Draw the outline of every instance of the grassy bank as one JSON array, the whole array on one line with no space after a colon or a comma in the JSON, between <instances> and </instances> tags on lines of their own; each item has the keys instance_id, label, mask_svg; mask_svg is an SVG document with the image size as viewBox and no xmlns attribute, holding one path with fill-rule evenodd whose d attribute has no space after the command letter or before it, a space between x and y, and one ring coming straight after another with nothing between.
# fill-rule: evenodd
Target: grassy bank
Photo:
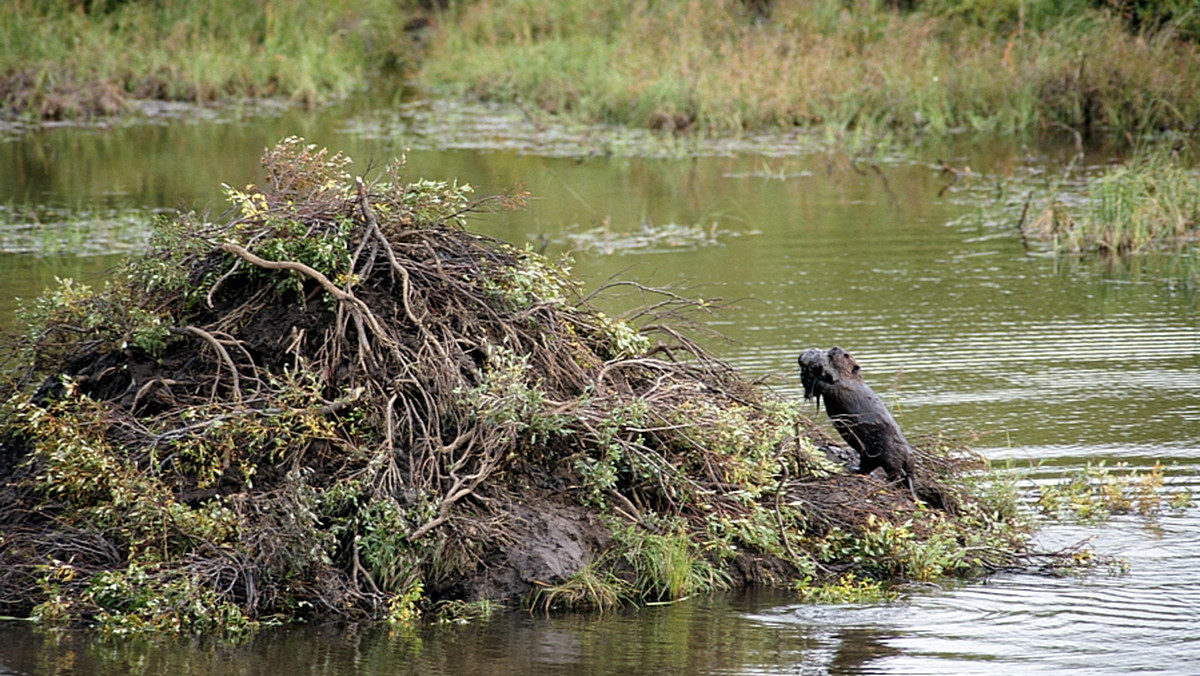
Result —
<instances>
[{"instance_id":1,"label":"grassy bank","mask_svg":"<svg viewBox=\"0 0 1200 676\"><path fill-rule=\"evenodd\" d=\"M1081 132L1102 129L1136 132L1165 128L1191 128L1200 117L1200 51L1174 29L1191 25L1132 20L1138 15L1093 8L1097 3L1078 1L877 3L836 0L757 2L655 2L500 0L457 5L442 24L419 78L437 92L523 103L529 110L642 127L724 133L763 128L819 126L1005 132L1063 125ZM891 4L916 5L912 11L895 11Z\"/></svg>"},{"instance_id":2,"label":"grassy bank","mask_svg":"<svg viewBox=\"0 0 1200 676\"><path fill-rule=\"evenodd\" d=\"M119 112L130 98L206 102L243 97L277 97L311 104L335 98L362 87L367 76L404 65L413 55L413 39L402 29L413 16L406 3L371 0L342 5L296 0L214 2L89 0L15 0L0 4L0 101L7 112L41 118L70 118Z\"/></svg>"},{"instance_id":3,"label":"grassy bank","mask_svg":"<svg viewBox=\"0 0 1200 676\"><path fill-rule=\"evenodd\" d=\"M305 0L215 3L78 0L17 0L0 5L0 97L6 110L48 119L118 112L130 97L205 102L247 96L272 96L314 103L346 95L383 71L412 70L420 82L436 93L520 103L531 115L548 114L648 128L726 133L755 129L802 127L1003 132L1063 126L1082 132L1101 129L1135 133L1166 128L1191 129L1200 117L1200 18L1182 1L1148 3L1135 0L924 0L885 2L867 0L663 2L492 0L450 3L445 11L421 10L429 2L372 0L335 7Z\"/></svg>"}]
</instances>

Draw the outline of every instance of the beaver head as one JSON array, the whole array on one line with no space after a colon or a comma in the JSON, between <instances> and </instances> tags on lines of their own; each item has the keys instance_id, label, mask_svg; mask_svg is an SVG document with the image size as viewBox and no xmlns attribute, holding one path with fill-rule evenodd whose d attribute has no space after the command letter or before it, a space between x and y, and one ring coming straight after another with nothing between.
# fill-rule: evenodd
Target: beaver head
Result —
<instances>
[{"instance_id":1,"label":"beaver head","mask_svg":"<svg viewBox=\"0 0 1200 676\"><path fill-rule=\"evenodd\" d=\"M819 405L820 390L823 383L832 383L836 375L835 371L829 361L827 353L823 350L816 348L810 348L802 352L798 358L805 401L817 396Z\"/></svg>"},{"instance_id":2,"label":"beaver head","mask_svg":"<svg viewBox=\"0 0 1200 676\"><path fill-rule=\"evenodd\" d=\"M840 378L861 380L860 366L852 356L840 347L834 346L828 352L828 361L836 372L838 377L833 378L833 382L837 382Z\"/></svg>"},{"instance_id":3,"label":"beaver head","mask_svg":"<svg viewBox=\"0 0 1200 676\"><path fill-rule=\"evenodd\" d=\"M842 380L861 380L860 367L853 357L840 347L835 346L827 351L816 348L805 349L799 356L798 361L801 371L801 378L805 393L805 400L822 395L822 390L835 386Z\"/></svg>"}]
</instances>

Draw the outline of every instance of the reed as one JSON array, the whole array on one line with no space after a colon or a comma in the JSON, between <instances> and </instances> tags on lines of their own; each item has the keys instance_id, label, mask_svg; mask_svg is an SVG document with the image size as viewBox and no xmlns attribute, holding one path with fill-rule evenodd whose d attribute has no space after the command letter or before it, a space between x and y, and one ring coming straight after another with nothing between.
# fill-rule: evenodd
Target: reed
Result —
<instances>
[{"instance_id":1,"label":"reed","mask_svg":"<svg viewBox=\"0 0 1200 676\"><path fill-rule=\"evenodd\" d=\"M1071 206L1057 200L1050 203L1025 231L1026 236L1051 242L1058 253L1093 252L1112 255L1136 254L1147 251L1181 247L1200 240L1200 175L1191 163L1185 163L1169 148L1158 148L1139 151L1125 163L1111 168L1089 184L1088 199L1079 205Z\"/></svg>"},{"instance_id":2,"label":"reed","mask_svg":"<svg viewBox=\"0 0 1200 676\"><path fill-rule=\"evenodd\" d=\"M436 92L519 103L529 111L671 131L718 133L793 126L845 129L1004 132L1065 125L1077 130L1191 128L1200 116L1200 18L1170 9L1150 15L1108 10L1101 0L929 0L905 3L864 0L657 2L650 0L484 0L454 3L433 22L428 49L404 27L422 11L417 0L367 0L343 6L301 0L205 3L178 1L14 0L0 4L0 98L6 110L55 119L118 112L131 97L207 102L235 97L278 97L311 104L348 95L385 70L416 70L418 81ZM896 12L895 4L915 5L914 11Z\"/></svg>"},{"instance_id":3,"label":"reed","mask_svg":"<svg viewBox=\"0 0 1200 676\"><path fill-rule=\"evenodd\" d=\"M703 2L497 0L456 5L442 23L419 79L438 92L520 103L551 114L662 129L726 133L752 129L793 126L948 131L965 129L998 133L1064 124L1078 130L1102 129L1131 130L1190 127L1200 114L1200 60L1195 43L1175 38L1171 23L1153 33L1133 33L1123 19L1080 0L1034 3L919 2L920 11L900 13L879 2L776 0L764 16L738 0ZM1025 4L1044 10L1021 12ZM992 5L990 13L970 9Z\"/></svg>"}]
</instances>

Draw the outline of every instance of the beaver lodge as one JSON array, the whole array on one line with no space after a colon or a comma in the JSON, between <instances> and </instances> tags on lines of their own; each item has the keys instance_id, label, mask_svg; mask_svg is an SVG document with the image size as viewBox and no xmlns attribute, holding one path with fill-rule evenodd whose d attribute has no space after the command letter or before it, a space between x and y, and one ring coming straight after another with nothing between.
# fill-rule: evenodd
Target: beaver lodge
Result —
<instances>
[{"instance_id":1,"label":"beaver lodge","mask_svg":"<svg viewBox=\"0 0 1200 676\"><path fill-rule=\"evenodd\" d=\"M349 159L289 138L264 154L264 186L227 190L233 208L218 224L189 215L160 223L148 253L131 261L101 290L66 282L23 308L24 334L10 341L0 431L0 614L57 622L92 622L114 631L238 629L261 621L407 619L435 609L483 607L484 601L531 608L598 607L663 600L744 584L791 585L804 597L822 600L888 593L890 582L986 573L1019 560L1026 538L1011 497L971 454L932 439L917 443L915 491L844 471L816 447L828 440L801 409L710 356L680 330L679 313L706 306L666 291L642 289L650 304L629 316L611 317L594 308L566 268L536 254L464 229L468 215L521 205L521 193L473 199L469 187L429 181L404 182L399 161L369 184L346 173Z\"/></svg>"}]
</instances>

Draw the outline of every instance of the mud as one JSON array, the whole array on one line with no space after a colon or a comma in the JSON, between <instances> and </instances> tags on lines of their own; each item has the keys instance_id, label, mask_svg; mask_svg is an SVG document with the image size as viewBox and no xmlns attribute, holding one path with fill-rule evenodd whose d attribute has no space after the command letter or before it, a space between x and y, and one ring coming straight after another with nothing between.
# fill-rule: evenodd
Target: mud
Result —
<instances>
[{"instance_id":1,"label":"mud","mask_svg":"<svg viewBox=\"0 0 1200 676\"><path fill-rule=\"evenodd\" d=\"M587 564L591 563L611 545L611 535L594 512L581 507L567 494L538 491L525 494L521 500L513 502L490 529L470 534L481 539L478 549L478 562L467 571L434 585L431 590L437 598L496 601L518 608L538 590L562 584Z\"/></svg>"}]
</instances>

